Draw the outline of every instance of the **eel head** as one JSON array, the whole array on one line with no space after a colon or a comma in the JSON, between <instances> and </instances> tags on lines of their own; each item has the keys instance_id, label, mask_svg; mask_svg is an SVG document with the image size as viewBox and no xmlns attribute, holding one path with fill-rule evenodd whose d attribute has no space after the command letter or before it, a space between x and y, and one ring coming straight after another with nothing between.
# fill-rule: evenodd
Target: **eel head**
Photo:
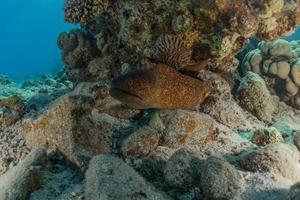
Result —
<instances>
[{"instance_id":1,"label":"eel head","mask_svg":"<svg viewBox=\"0 0 300 200\"><path fill-rule=\"evenodd\" d=\"M156 83L156 79L155 75L152 71L148 70L136 70L120 76L116 78L112 81L110 91L110 95L114 98L134 108L140 109L144 109L151 108L155 107L155 99L152 97L155 97Z\"/></svg>"}]
</instances>

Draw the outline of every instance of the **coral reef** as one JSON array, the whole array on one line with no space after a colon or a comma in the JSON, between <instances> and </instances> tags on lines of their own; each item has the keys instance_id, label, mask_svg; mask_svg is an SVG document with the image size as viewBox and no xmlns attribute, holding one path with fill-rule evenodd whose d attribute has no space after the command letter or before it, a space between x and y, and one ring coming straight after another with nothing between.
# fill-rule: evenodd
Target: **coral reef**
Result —
<instances>
[{"instance_id":1,"label":"coral reef","mask_svg":"<svg viewBox=\"0 0 300 200\"><path fill-rule=\"evenodd\" d=\"M65 8L66 21L83 24L86 37L79 36L79 40L74 36L68 37L66 33L60 36L70 44L64 46L68 49L75 48L83 39L85 44L91 43L97 44L99 52L94 51L90 52L90 47L82 45L65 59L68 68L71 61L85 61L80 64L82 68L87 68L86 61L93 57L104 58L105 53L118 62L116 68L120 70L123 64L127 64L132 67L143 68L142 62L145 58L166 64L172 67L194 71L207 66L215 70L231 72L235 70L238 64L234 57L245 45L250 37L256 36L260 39L273 40L294 31L299 21L299 1L258 1L254 0L246 1L240 0L236 2L211 0L203 2L192 0L178 1L174 2L169 0L162 2L158 0L147 2L134 0L125 2L121 0L110 2L102 0L67 0ZM80 49L83 53L74 53Z\"/></svg>"},{"instance_id":2,"label":"coral reef","mask_svg":"<svg viewBox=\"0 0 300 200\"><path fill-rule=\"evenodd\" d=\"M192 35L194 34L185 33L187 34L171 35L161 35L158 39L155 46L155 51L153 55L153 59L159 62L164 63L177 69L188 69L192 68L192 49L193 39L194 41L196 37L197 39L197 34ZM207 64L208 63L204 64L203 66L204 68Z\"/></svg>"},{"instance_id":3,"label":"coral reef","mask_svg":"<svg viewBox=\"0 0 300 200\"><path fill-rule=\"evenodd\" d=\"M0 192L13 188L13 193L2 193L6 195L21 195L20 199L56 199L60 200L99 199L178 199L182 200L201 199L240 199L245 200L268 199L283 199L296 196L298 191L296 183L300 181L299 145L300 111L291 107L297 105L299 69L299 42L288 43L282 40L261 42L259 48L249 53L240 66L243 77L235 70L239 63L235 56L245 45L250 36L265 40L274 40L293 31L300 22L300 0L211 0L203 1L193 0L171 1L154 0L150 1L67 0L65 6L66 21L82 25L77 29L60 35L57 42L65 64L65 73L52 77L47 76L35 81L27 81L20 88L5 77L0 77L0 109L5 109L3 119L12 119L8 127L0 127ZM35 162L36 152L44 152L36 157L48 162ZM18 95L23 101L13 101ZM284 90L279 90L280 85L284 85ZM278 91L286 91L281 96Z\"/></svg>"},{"instance_id":4,"label":"coral reef","mask_svg":"<svg viewBox=\"0 0 300 200\"><path fill-rule=\"evenodd\" d=\"M269 42L259 42L258 48L248 53L243 61L242 68L244 72L248 71L252 71L256 73L261 75L267 83L270 89L273 93L278 95L282 100L295 107L300 109L299 96L299 86L300 82L298 70L300 57L299 50L300 47L299 42L295 41L289 42L282 39Z\"/></svg>"},{"instance_id":5,"label":"coral reef","mask_svg":"<svg viewBox=\"0 0 300 200\"><path fill-rule=\"evenodd\" d=\"M87 23L91 21L97 16L104 12L108 6L109 1L107 0L66 0L65 7L64 6L65 19L67 22L74 23L79 23L83 24Z\"/></svg>"}]
</instances>

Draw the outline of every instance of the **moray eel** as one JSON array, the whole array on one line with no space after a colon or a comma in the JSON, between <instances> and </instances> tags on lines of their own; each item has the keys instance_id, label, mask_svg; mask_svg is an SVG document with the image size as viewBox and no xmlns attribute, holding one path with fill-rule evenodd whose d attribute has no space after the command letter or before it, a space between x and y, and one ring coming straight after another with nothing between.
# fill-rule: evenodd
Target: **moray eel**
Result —
<instances>
[{"instance_id":1,"label":"moray eel","mask_svg":"<svg viewBox=\"0 0 300 200\"><path fill-rule=\"evenodd\" d=\"M198 110L200 106L213 90L208 83L204 83L199 80L180 73L167 65L159 64L152 69L148 70L139 70L130 72L114 79L111 84L110 93L112 97L134 108L141 109L157 108L158 109L183 109Z\"/></svg>"}]
</instances>

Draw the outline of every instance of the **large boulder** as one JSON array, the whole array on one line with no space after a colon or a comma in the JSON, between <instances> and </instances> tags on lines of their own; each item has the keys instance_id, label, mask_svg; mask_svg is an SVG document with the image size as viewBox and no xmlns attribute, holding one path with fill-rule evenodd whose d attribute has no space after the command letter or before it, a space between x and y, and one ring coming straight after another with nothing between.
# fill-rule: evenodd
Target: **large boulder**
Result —
<instances>
[{"instance_id":1,"label":"large boulder","mask_svg":"<svg viewBox=\"0 0 300 200\"><path fill-rule=\"evenodd\" d=\"M201 160L193 153L185 149L181 149L177 151L176 151L167 162L164 171L164 176L166 181L169 185L180 189L184 189L189 188L195 185L199 178L199 173L198 169L200 168Z\"/></svg>"},{"instance_id":2,"label":"large boulder","mask_svg":"<svg viewBox=\"0 0 300 200\"><path fill-rule=\"evenodd\" d=\"M270 92L267 87L265 82L259 75L252 72L247 72L246 76L245 77L241 79L241 82L238 89L238 97L240 101L242 107L246 109L256 116L257 118L266 122L271 122L273 118L278 111L278 102L270 93Z\"/></svg>"},{"instance_id":3,"label":"large boulder","mask_svg":"<svg viewBox=\"0 0 300 200\"><path fill-rule=\"evenodd\" d=\"M164 110L159 112L159 116L164 126L161 145L174 148L177 148L184 145L198 143L203 142L212 129L214 129L214 121L209 115L202 113L191 111L182 110L178 110L170 111Z\"/></svg>"},{"instance_id":4,"label":"large boulder","mask_svg":"<svg viewBox=\"0 0 300 200\"><path fill-rule=\"evenodd\" d=\"M97 200L101 199L110 200L114 200L118 199L127 200L137 199L142 200L162 200L171 199L167 197L167 196L160 192L155 190L153 186L145 181L134 169L129 166L124 162L118 158L113 156L107 155L100 155L93 158L90 163L89 167L86 173L85 197L90 200Z\"/></svg>"},{"instance_id":5,"label":"large boulder","mask_svg":"<svg viewBox=\"0 0 300 200\"><path fill-rule=\"evenodd\" d=\"M238 171L231 165L227 161L222 158L214 157L209 157L204 163L201 169L200 184L203 191L204 195L207 199L223 199L225 200L240 199L240 194L244 191L243 184L243 180Z\"/></svg>"},{"instance_id":6,"label":"large boulder","mask_svg":"<svg viewBox=\"0 0 300 200\"><path fill-rule=\"evenodd\" d=\"M160 135L158 131L148 126L144 126L135 131L124 140L122 144L121 150L123 154L124 155L128 157L128 156L136 158L143 157L147 155L151 152L156 149L156 148L159 144L160 139Z\"/></svg>"},{"instance_id":7,"label":"large boulder","mask_svg":"<svg viewBox=\"0 0 300 200\"><path fill-rule=\"evenodd\" d=\"M30 192L32 192L40 187L41 181L42 167L45 167L47 160L47 155L45 150L41 149L36 149L31 152L23 161L19 163L19 165L11 169L6 173L0 177L0 200L26 200Z\"/></svg>"},{"instance_id":8,"label":"large boulder","mask_svg":"<svg viewBox=\"0 0 300 200\"><path fill-rule=\"evenodd\" d=\"M298 150L295 146L281 143L277 143L275 144L270 144L260 148L249 149L244 151L238 158L238 162L241 168L253 172L264 172L269 173L273 175L278 175L296 181L300 181L300 174L299 167L300 169L299 160L299 154Z\"/></svg>"},{"instance_id":9,"label":"large boulder","mask_svg":"<svg viewBox=\"0 0 300 200\"><path fill-rule=\"evenodd\" d=\"M290 189L286 196L285 200L296 200L300 199L300 182L299 182L295 184L290 188Z\"/></svg>"},{"instance_id":10,"label":"large boulder","mask_svg":"<svg viewBox=\"0 0 300 200\"><path fill-rule=\"evenodd\" d=\"M113 134L119 129L126 126L130 126L128 120L120 120L104 113L99 113L93 109L94 103L94 98L86 95L74 95L68 94L58 99L46 110L38 116L24 119L21 126L23 132L28 145L33 148L42 146L51 149L57 149L64 153L68 159L75 163L79 167L84 170L87 166L90 158L95 155L102 153L111 153L113 144Z\"/></svg>"}]
</instances>

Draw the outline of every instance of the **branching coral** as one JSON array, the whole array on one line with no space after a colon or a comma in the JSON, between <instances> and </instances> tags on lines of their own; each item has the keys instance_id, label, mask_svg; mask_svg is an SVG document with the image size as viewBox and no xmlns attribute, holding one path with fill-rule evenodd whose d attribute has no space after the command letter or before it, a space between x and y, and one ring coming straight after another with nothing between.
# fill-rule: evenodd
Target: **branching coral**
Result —
<instances>
[{"instance_id":1,"label":"branching coral","mask_svg":"<svg viewBox=\"0 0 300 200\"><path fill-rule=\"evenodd\" d=\"M258 48L248 53L245 58L242 65L245 72L250 70L263 76L265 80L269 83L269 87L275 92L285 101L298 108L300 108L300 91L299 93L300 85L300 44L296 41L290 42L281 39L271 42L261 42L258 47Z\"/></svg>"},{"instance_id":2,"label":"branching coral","mask_svg":"<svg viewBox=\"0 0 300 200\"><path fill-rule=\"evenodd\" d=\"M78 23L85 24L91 22L96 16L100 14L107 9L108 5L108 0L66 0L65 7L64 6L65 19L67 22L74 23Z\"/></svg>"}]
</instances>

